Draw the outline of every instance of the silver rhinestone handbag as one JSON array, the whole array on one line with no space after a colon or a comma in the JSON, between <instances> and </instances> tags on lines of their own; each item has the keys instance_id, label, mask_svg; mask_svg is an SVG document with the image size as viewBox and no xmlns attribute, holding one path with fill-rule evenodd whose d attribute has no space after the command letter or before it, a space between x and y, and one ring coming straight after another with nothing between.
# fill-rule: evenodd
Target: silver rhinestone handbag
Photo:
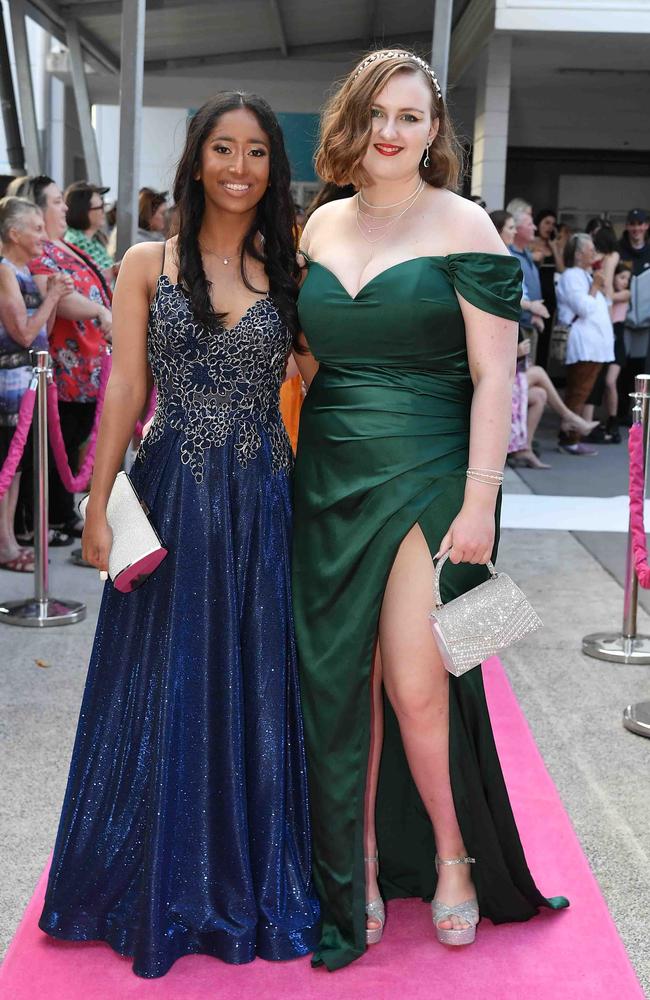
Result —
<instances>
[{"instance_id":1,"label":"silver rhinestone handbag","mask_svg":"<svg viewBox=\"0 0 650 1000\"><path fill-rule=\"evenodd\" d=\"M435 607L430 616L433 634L446 669L455 676L460 676L486 659L542 627L543 623L522 591L507 574L496 572L492 562L486 563L491 575L488 580L444 605L440 593L440 579L442 568L449 557L446 553L437 561L434 578L434 593Z\"/></svg>"}]
</instances>

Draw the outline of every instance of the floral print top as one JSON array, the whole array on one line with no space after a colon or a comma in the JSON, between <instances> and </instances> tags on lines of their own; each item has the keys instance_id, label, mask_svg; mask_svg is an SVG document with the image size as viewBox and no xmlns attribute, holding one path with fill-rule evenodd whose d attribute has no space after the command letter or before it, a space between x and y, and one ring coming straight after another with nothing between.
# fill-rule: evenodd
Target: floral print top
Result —
<instances>
[{"instance_id":1,"label":"floral print top","mask_svg":"<svg viewBox=\"0 0 650 1000\"><path fill-rule=\"evenodd\" d=\"M71 402L91 402L97 398L102 358L107 348L107 342L96 319L74 320L63 318L58 313L48 339L53 362L53 371L60 401ZM92 262L79 251L66 244L65 248L45 240L43 255L29 264L31 273L48 275L59 271L69 274L73 280L75 291L92 301L110 308L111 303L110 294Z\"/></svg>"}]
</instances>

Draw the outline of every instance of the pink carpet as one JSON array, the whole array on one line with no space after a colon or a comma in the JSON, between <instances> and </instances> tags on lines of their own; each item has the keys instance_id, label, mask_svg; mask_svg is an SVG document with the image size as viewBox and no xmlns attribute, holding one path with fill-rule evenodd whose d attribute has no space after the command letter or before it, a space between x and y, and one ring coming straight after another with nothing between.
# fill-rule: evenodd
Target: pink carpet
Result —
<instances>
[{"instance_id":1,"label":"pink carpet","mask_svg":"<svg viewBox=\"0 0 650 1000\"><path fill-rule=\"evenodd\" d=\"M162 980L141 980L132 974L129 961L116 955L107 945L53 942L37 928L47 875L43 874L0 971L0 995L6 1000L199 1000L354 1000L424 1000L465 996L470 1000L642 1000L643 994L596 883L499 661L493 658L485 668L486 687L500 755L529 863L543 892L549 895L564 894L572 900L570 910L544 914L525 924L494 926L485 920L480 926L476 943L468 949L448 950L434 940L429 908L418 900L391 902L384 941L351 966L333 974L310 968L308 960L277 964L262 961L236 968L204 956L181 958Z\"/></svg>"}]
</instances>

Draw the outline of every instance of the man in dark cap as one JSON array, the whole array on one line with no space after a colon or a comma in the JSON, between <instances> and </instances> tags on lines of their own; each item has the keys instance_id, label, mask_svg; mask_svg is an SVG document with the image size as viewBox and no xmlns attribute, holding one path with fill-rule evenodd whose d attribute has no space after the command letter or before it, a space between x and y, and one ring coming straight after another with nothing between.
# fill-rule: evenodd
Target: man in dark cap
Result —
<instances>
[{"instance_id":1,"label":"man in dark cap","mask_svg":"<svg viewBox=\"0 0 650 1000\"><path fill-rule=\"evenodd\" d=\"M634 208L627 213L625 231L619 245L621 262L627 264L635 276L650 268L650 243L648 239L648 233L650 226L650 217L644 209Z\"/></svg>"}]
</instances>

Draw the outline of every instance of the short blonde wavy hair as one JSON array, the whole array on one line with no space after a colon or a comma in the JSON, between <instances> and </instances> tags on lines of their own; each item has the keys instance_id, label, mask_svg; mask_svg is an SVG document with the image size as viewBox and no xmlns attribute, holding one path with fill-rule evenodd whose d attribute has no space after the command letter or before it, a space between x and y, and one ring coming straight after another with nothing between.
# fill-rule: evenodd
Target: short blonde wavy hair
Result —
<instances>
[{"instance_id":1,"label":"short blonde wavy hair","mask_svg":"<svg viewBox=\"0 0 650 1000\"><path fill-rule=\"evenodd\" d=\"M372 52L365 56L339 87L324 107L321 117L320 141L315 158L315 169L323 180L341 186L351 183L358 189L370 180L362 165L372 130L370 110L373 98L395 74L406 72L419 72L430 88L432 119L439 121L439 131L429 150L430 165L426 167L420 162L420 176L431 186L454 190L458 188L463 168L463 154L448 113L444 99L439 94L435 78L422 68L422 61L413 53L404 49L396 49L371 61Z\"/></svg>"}]
</instances>

